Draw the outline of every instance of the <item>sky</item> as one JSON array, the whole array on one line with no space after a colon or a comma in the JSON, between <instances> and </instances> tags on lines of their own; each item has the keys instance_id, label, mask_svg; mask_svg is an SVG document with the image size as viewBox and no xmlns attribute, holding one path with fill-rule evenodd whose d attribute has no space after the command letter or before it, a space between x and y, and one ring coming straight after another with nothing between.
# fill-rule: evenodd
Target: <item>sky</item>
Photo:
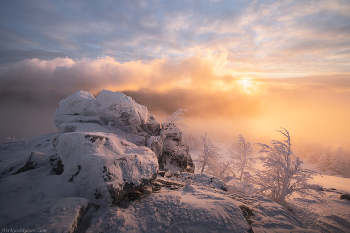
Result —
<instances>
[{"instance_id":1,"label":"sky","mask_svg":"<svg viewBox=\"0 0 350 233\"><path fill-rule=\"evenodd\" d=\"M86 90L96 95L103 89L123 92L147 107L151 114L155 114L160 120L180 108L188 109L185 118L191 129L200 133L207 131L217 135L246 135L253 138L279 136L275 131L283 127L290 131L292 138L321 143L325 146L350 148L350 2L346 0L308 0L264 1L230 0L143 1L139 0L119 1L36 1L15 0L0 2L0 142L8 138L28 138L57 131L52 120L60 100L79 90Z\"/></svg>"}]
</instances>

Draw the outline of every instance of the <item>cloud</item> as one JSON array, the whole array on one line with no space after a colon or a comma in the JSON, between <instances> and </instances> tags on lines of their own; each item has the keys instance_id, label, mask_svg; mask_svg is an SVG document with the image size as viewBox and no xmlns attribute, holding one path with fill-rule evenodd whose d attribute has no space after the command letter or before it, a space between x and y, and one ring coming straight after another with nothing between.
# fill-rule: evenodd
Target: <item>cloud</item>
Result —
<instances>
[{"instance_id":1,"label":"cloud","mask_svg":"<svg viewBox=\"0 0 350 233\"><path fill-rule=\"evenodd\" d=\"M133 61L120 63L110 57L103 57L93 60L88 59L74 60L67 58L58 58L51 60L28 59L15 63L4 66L1 73L0 81L2 84L0 88L1 93L13 93L20 94L24 92L31 92L35 93L43 91L53 91L58 90L63 94L69 94L79 89L84 89L88 91L95 92L107 87L114 90L136 90L144 88L160 91L165 91L174 88L198 88L204 90L216 90L212 87L220 88L221 86L217 83L221 81L228 82L235 78L227 74L218 76L217 71L225 63L225 59L221 59L221 56L206 57L199 54L198 55L180 59L172 58L156 59L149 62Z\"/></svg>"},{"instance_id":2,"label":"cloud","mask_svg":"<svg viewBox=\"0 0 350 233\"><path fill-rule=\"evenodd\" d=\"M50 60L29 59L6 65L0 72L0 106L2 110L0 115L1 137L29 137L55 131L52 119L59 101L80 89L88 91L96 95L103 89L123 92L146 106L152 114L166 116L180 108L187 108L186 118L200 131L209 128L225 134L251 133L255 135L264 135L282 126L288 129L294 135L312 140L324 139L331 143L335 141L341 145L350 145L346 135L350 129L347 123L350 112L350 77L346 74L323 75L283 78L249 78L241 73L237 75L226 73L227 53L218 54L199 53L191 57L179 58L169 57L146 62L136 61L121 63L110 57L102 57L94 60L61 58Z\"/></svg>"}]
</instances>

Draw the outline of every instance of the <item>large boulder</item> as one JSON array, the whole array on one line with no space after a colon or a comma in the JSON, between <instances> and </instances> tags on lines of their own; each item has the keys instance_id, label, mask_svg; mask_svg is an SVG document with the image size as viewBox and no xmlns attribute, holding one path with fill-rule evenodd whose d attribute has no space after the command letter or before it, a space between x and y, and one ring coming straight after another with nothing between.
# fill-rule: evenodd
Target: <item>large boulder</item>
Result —
<instances>
[{"instance_id":1,"label":"large boulder","mask_svg":"<svg viewBox=\"0 0 350 233\"><path fill-rule=\"evenodd\" d=\"M138 104L130 97L123 94L119 92L114 92L106 90L102 90L100 94L96 98L98 106L98 115L110 122L118 126L122 126L123 127L128 126L132 126L136 127L139 126L144 125L148 122L149 116L148 110L145 106Z\"/></svg>"},{"instance_id":2,"label":"large boulder","mask_svg":"<svg viewBox=\"0 0 350 233\"><path fill-rule=\"evenodd\" d=\"M143 146L137 146L130 142L124 140L114 134L110 134L94 132L90 133L82 132L74 132L62 134L57 138L57 147L56 145L57 154L60 158L64 167L63 178L68 181L73 182L79 191L82 197L90 199L92 203L101 205L118 203L124 195L131 191L147 184L154 179L158 169L157 157L151 149Z\"/></svg>"},{"instance_id":3,"label":"large boulder","mask_svg":"<svg viewBox=\"0 0 350 233\"><path fill-rule=\"evenodd\" d=\"M57 117L69 115L80 115L82 116L95 115L97 106L96 99L93 95L85 91L80 90L75 93L70 95L65 99L61 100L59 103L59 108L57 108L55 112Z\"/></svg>"}]
</instances>

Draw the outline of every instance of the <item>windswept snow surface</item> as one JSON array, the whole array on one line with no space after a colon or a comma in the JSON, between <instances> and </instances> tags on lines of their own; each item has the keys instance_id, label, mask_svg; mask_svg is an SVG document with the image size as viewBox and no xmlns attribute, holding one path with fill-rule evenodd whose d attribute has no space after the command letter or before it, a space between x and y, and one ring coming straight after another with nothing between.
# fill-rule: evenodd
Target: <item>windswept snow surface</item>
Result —
<instances>
[{"instance_id":1,"label":"windswept snow surface","mask_svg":"<svg viewBox=\"0 0 350 233\"><path fill-rule=\"evenodd\" d=\"M290 198L289 202L289 207L291 211L301 222L303 227L314 229L323 232L346 233L350 232L350 201L345 199L340 199L340 196L343 192L335 190L329 189L331 190L325 190L324 196L318 196L317 199L313 197L309 196L305 197L300 197L295 195Z\"/></svg>"}]
</instances>

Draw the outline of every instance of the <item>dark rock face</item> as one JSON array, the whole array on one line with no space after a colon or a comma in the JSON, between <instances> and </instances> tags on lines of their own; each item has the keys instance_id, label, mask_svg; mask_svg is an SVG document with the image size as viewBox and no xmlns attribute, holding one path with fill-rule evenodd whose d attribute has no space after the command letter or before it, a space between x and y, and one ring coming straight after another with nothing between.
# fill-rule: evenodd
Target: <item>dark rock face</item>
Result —
<instances>
[{"instance_id":1,"label":"dark rock face","mask_svg":"<svg viewBox=\"0 0 350 233\"><path fill-rule=\"evenodd\" d=\"M340 197L340 199L345 199L350 201L350 194L342 194Z\"/></svg>"},{"instance_id":2,"label":"dark rock face","mask_svg":"<svg viewBox=\"0 0 350 233\"><path fill-rule=\"evenodd\" d=\"M62 162L62 161L58 155L52 155L50 158L50 164L53 168L52 167L52 172L57 175L61 175L62 174L64 170L64 166Z\"/></svg>"},{"instance_id":3,"label":"dark rock face","mask_svg":"<svg viewBox=\"0 0 350 233\"><path fill-rule=\"evenodd\" d=\"M254 216L253 212L250 208L245 205L240 205L242 206L239 206L242 211L242 213L245 218L250 226L252 226L250 225L254 222L249 218L252 218Z\"/></svg>"}]
</instances>

